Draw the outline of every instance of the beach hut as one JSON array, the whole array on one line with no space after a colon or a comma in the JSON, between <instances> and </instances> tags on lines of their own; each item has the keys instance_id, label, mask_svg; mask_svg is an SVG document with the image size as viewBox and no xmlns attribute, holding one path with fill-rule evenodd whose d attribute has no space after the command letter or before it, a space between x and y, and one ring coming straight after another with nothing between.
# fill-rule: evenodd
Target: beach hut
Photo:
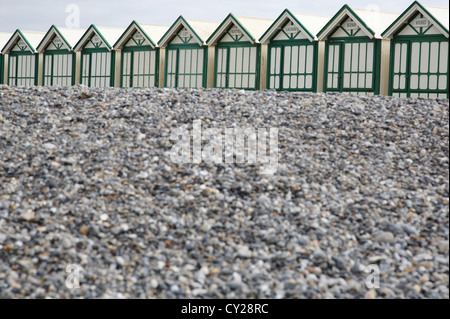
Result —
<instances>
[{"instance_id":1,"label":"beach hut","mask_svg":"<svg viewBox=\"0 0 450 319\"><path fill-rule=\"evenodd\" d=\"M360 95L386 93L380 91L380 83L387 83L389 59L389 41L382 43L381 34L400 14L388 13L372 10L352 9L345 4L322 29L317 36L319 41L325 41L324 81L323 88L325 92L334 91L355 93Z\"/></svg>"},{"instance_id":2,"label":"beach hut","mask_svg":"<svg viewBox=\"0 0 450 319\"><path fill-rule=\"evenodd\" d=\"M207 83L208 57L208 51L205 41L214 31L218 27L219 23L215 22L192 20L187 20L180 16L161 39L158 44L165 52L165 87L190 88L195 88L206 87Z\"/></svg>"},{"instance_id":3,"label":"beach hut","mask_svg":"<svg viewBox=\"0 0 450 319\"><path fill-rule=\"evenodd\" d=\"M17 29L4 47L1 53L5 55L4 59L7 60L8 69L6 85L26 86L37 85L38 79L38 55L36 52L36 48L45 34L44 32L24 31Z\"/></svg>"},{"instance_id":4,"label":"beach hut","mask_svg":"<svg viewBox=\"0 0 450 319\"><path fill-rule=\"evenodd\" d=\"M115 85L116 63L115 65L116 57L115 51L112 50L112 45L118 40L125 30L120 28L98 27L91 25L84 34L75 46L74 49L75 52L81 52L80 75L80 83L90 87L111 87Z\"/></svg>"},{"instance_id":5,"label":"beach hut","mask_svg":"<svg viewBox=\"0 0 450 319\"><path fill-rule=\"evenodd\" d=\"M293 91L317 91L318 71L318 60L323 60L323 56L319 59L319 43L315 36L320 29L330 20L330 17L324 16L291 13L287 8L281 14L259 40L263 44L268 44L268 67L266 88L271 89Z\"/></svg>"},{"instance_id":6,"label":"beach hut","mask_svg":"<svg viewBox=\"0 0 450 319\"><path fill-rule=\"evenodd\" d=\"M37 48L37 52L43 55L42 80L42 84L46 86L52 86L54 85L65 86L75 85L75 68L76 56L73 50L73 48L85 32L87 30L79 29L60 28L53 25L49 30L40 43Z\"/></svg>"},{"instance_id":7,"label":"beach hut","mask_svg":"<svg viewBox=\"0 0 450 319\"><path fill-rule=\"evenodd\" d=\"M5 75L5 67L4 56L2 52L0 51L0 84L2 84L4 83ZM8 42L12 35L13 34L9 33L0 32L0 50L5 46L7 42Z\"/></svg>"},{"instance_id":8,"label":"beach hut","mask_svg":"<svg viewBox=\"0 0 450 319\"><path fill-rule=\"evenodd\" d=\"M221 88L229 88L254 90L260 88L261 49L259 39L268 28L274 21L270 19L239 17L229 14L207 41L207 46L215 46L214 87Z\"/></svg>"},{"instance_id":9,"label":"beach hut","mask_svg":"<svg viewBox=\"0 0 450 319\"><path fill-rule=\"evenodd\" d=\"M422 5L416 1L409 6L383 33L383 37L392 40L389 89L389 95L404 97L438 97L449 98L449 92L449 9Z\"/></svg>"},{"instance_id":10,"label":"beach hut","mask_svg":"<svg viewBox=\"0 0 450 319\"><path fill-rule=\"evenodd\" d=\"M121 52L120 83L120 87L157 87L159 82L158 76L159 68L159 50L155 41L157 41L166 33L169 28L168 26L145 24L133 21L119 39L114 45L114 49Z\"/></svg>"}]
</instances>

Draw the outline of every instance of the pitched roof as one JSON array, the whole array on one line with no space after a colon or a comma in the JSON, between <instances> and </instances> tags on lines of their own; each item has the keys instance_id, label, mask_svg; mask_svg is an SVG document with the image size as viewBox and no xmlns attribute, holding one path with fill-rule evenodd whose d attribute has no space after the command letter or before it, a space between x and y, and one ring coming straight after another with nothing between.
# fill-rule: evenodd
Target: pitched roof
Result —
<instances>
[{"instance_id":1,"label":"pitched roof","mask_svg":"<svg viewBox=\"0 0 450 319\"><path fill-rule=\"evenodd\" d=\"M93 23L86 31L74 47L73 51L80 51L86 44L93 34L98 34L105 43L111 51L112 47L121 36L126 29L119 28L96 26Z\"/></svg>"},{"instance_id":2,"label":"pitched roof","mask_svg":"<svg viewBox=\"0 0 450 319\"><path fill-rule=\"evenodd\" d=\"M200 45L205 45L208 38L215 30L219 26L218 22L205 21L199 20L187 20L180 16L169 29L162 37L157 44L161 47L167 46L170 41L179 31L183 27L191 30L197 43Z\"/></svg>"},{"instance_id":3,"label":"pitched roof","mask_svg":"<svg viewBox=\"0 0 450 319\"><path fill-rule=\"evenodd\" d=\"M432 21L436 28L441 31L444 36L449 37L449 8L430 6L420 4L418 1L414 1L392 24L391 23L381 35L386 38L391 38L416 12L420 12L423 16Z\"/></svg>"},{"instance_id":4,"label":"pitched roof","mask_svg":"<svg viewBox=\"0 0 450 319\"><path fill-rule=\"evenodd\" d=\"M302 30L310 41L316 40L316 35L325 24L329 21L331 17L327 16L307 14L299 14L290 12L287 8L282 13L260 38L260 43L265 43L269 42L271 38L275 36L283 25L289 20L293 22L296 26Z\"/></svg>"},{"instance_id":5,"label":"pitched roof","mask_svg":"<svg viewBox=\"0 0 450 319\"><path fill-rule=\"evenodd\" d=\"M10 38L5 46L3 47L2 52L4 54L10 51L19 40L22 39L26 42L31 52L36 53L36 48L44 36L45 34L44 32L30 31L21 31L18 28Z\"/></svg>"},{"instance_id":6,"label":"pitched roof","mask_svg":"<svg viewBox=\"0 0 450 319\"><path fill-rule=\"evenodd\" d=\"M86 31L85 29L77 29L65 28L57 27L53 25L46 34L36 49L39 53L45 50L45 49L53 39L54 35L58 34L66 44L71 51L73 48Z\"/></svg>"},{"instance_id":7,"label":"pitched roof","mask_svg":"<svg viewBox=\"0 0 450 319\"><path fill-rule=\"evenodd\" d=\"M344 5L333 17L319 32L316 37L320 40L323 40L332 34L336 27L343 22L349 16L362 30L369 38L381 38L381 34L389 24L390 25L400 14L379 11L359 9L351 9L348 5Z\"/></svg>"},{"instance_id":8,"label":"pitched roof","mask_svg":"<svg viewBox=\"0 0 450 319\"><path fill-rule=\"evenodd\" d=\"M118 39L114 45L114 49L121 49L127 42L133 34L135 30L140 30L144 37L149 41L153 49L157 46L157 41L166 33L170 26L157 25L140 23L135 21L133 21L128 27L119 39Z\"/></svg>"},{"instance_id":9,"label":"pitched roof","mask_svg":"<svg viewBox=\"0 0 450 319\"><path fill-rule=\"evenodd\" d=\"M230 13L223 21L210 37L207 41L207 45L212 45L218 42L221 37L225 34L231 25L236 25L247 36L252 43L257 43L259 39L274 21L275 20L269 19L246 17L235 16Z\"/></svg>"}]
</instances>

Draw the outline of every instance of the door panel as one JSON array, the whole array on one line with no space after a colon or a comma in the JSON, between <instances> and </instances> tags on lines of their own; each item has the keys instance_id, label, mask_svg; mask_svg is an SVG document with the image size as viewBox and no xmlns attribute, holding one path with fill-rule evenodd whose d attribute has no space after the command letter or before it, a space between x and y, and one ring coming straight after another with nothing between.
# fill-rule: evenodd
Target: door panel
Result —
<instances>
[{"instance_id":1,"label":"door panel","mask_svg":"<svg viewBox=\"0 0 450 319\"><path fill-rule=\"evenodd\" d=\"M391 87L392 95L404 97L448 97L448 41L444 40L419 41L415 40L405 41L398 41L394 42L394 52L391 82Z\"/></svg>"},{"instance_id":2,"label":"door panel","mask_svg":"<svg viewBox=\"0 0 450 319\"><path fill-rule=\"evenodd\" d=\"M395 44L394 49L394 56L393 71L392 86L395 91L398 92L406 91L408 86L407 84L408 80L408 76L407 70L408 60L409 42L403 41L405 42L399 42ZM413 82L418 84L418 77L415 77ZM417 50L420 48L416 45L415 48ZM400 97L402 96L400 93Z\"/></svg>"},{"instance_id":3,"label":"door panel","mask_svg":"<svg viewBox=\"0 0 450 319\"><path fill-rule=\"evenodd\" d=\"M341 48L341 44L330 44L328 51L328 64L326 84L327 90L332 91L338 91L340 88L339 82L340 78L340 60Z\"/></svg>"}]
</instances>

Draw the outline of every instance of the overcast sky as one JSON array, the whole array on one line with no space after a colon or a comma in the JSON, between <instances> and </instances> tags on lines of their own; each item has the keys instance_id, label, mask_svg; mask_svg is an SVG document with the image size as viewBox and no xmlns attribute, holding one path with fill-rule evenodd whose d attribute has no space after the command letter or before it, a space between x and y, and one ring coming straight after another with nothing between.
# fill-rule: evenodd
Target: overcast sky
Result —
<instances>
[{"instance_id":1,"label":"overcast sky","mask_svg":"<svg viewBox=\"0 0 450 319\"><path fill-rule=\"evenodd\" d=\"M180 14L189 19L197 19L215 21L222 21L229 12L242 16L270 18L274 19L286 8L297 13L306 13L328 15L333 15L346 3L352 7L373 9L378 6L382 11L397 12L402 12L411 4L412 0L307 0L170 0L166 1L148 0L0 0L0 32L12 32L16 29L39 31L47 31L52 24L62 27L66 26L66 20L71 24L78 22L73 19L79 9L79 24L80 28L86 28L93 23L101 26L126 27L134 20L145 23L171 25ZM422 4L448 7L448 0L422 0Z\"/></svg>"}]
</instances>

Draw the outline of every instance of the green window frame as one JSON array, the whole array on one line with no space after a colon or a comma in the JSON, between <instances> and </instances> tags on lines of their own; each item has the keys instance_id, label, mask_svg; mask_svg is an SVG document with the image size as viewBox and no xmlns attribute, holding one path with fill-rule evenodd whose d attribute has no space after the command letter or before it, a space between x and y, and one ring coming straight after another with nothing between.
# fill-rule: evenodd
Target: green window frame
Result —
<instances>
[{"instance_id":1,"label":"green window frame","mask_svg":"<svg viewBox=\"0 0 450 319\"><path fill-rule=\"evenodd\" d=\"M38 63L38 55L30 52L25 52L23 51L19 52L13 51L9 53L8 74L8 85L23 86L28 86L37 85Z\"/></svg>"},{"instance_id":2,"label":"green window frame","mask_svg":"<svg viewBox=\"0 0 450 319\"><path fill-rule=\"evenodd\" d=\"M165 73L165 87L180 88L180 89L195 88L202 88L206 87L207 61L207 48L197 45L173 44L168 46L166 50Z\"/></svg>"},{"instance_id":3,"label":"green window frame","mask_svg":"<svg viewBox=\"0 0 450 319\"><path fill-rule=\"evenodd\" d=\"M44 86L54 86L52 85L67 86L74 85L75 83L74 71L75 67L75 54L67 50L49 50L44 52L43 67L42 78L42 82Z\"/></svg>"},{"instance_id":4,"label":"green window frame","mask_svg":"<svg viewBox=\"0 0 450 319\"><path fill-rule=\"evenodd\" d=\"M121 78L120 87L158 87L159 69L159 50L150 48L152 46L145 46L141 47L129 46L131 47L126 47L122 50L121 67Z\"/></svg>"},{"instance_id":5,"label":"green window frame","mask_svg":"<svg viewBox=\"0 0 450 319\"><path fill-rule=\"evenodd\" d=\"M308 40L300 40L288 41L277 40L270 43L268 47L268 52L267 89L274 89L280 91L296 91L317 92L317 42L311 42ZM311 63L307 62L312 56Z\"/></svg>"},{"instance_id":6,"label":"green window frame","mask_svg":"<svg viewBox=\"0 0 450 319\"><path fill-rule=\"evenodd\" d=\"M84 49L81 54L81 62L80 83L89 87L114 87L115 53L115 51L110 51L107 49Z\"/></svg>"},{"instance_id":7,"label":"green window frame","mask_svg":"<svg viewBox=\"0 0 450 319\"><path fill-rule=\"evenodd\" d=\"M241 89L250 90L255 90L259 89L260 75L260 46L251 44L250 42L228 43L224 42L217 45L216 48L216 55L214 81L214 87L219 88ZM254 55L255 59L253 64L251 58Z\"/></svg>"},{"instance_id":8,"label":"green window frame","mask_svg":"<svg viewBox=\"0 0 450 319\"><path fill-rule=\"evenodd\" d=\"M324 80L323 84L324 92L347 92L359 94L379 94L380 86L380 80L381 44L379 39L372 40L364 37L362 38L337 38L327 41L325 51ZM368 55L369 50L373 53Z\"/></svg>"},{"instance_id":9,"label":"green window frame","mask_svg":"<svg viewBox=\"0 0 450 319\"><path fill-rule=\"evenodd\" d=\"M393 39L391 45L391 51L389 85L389 95L401 97L438 97L449 98L449 40L443 36L429 35L423 35L421 36L399 36ZM436 64L432 65L431 61L436 61ZM417 60L413 58L417 56Z\"/></svg>"}]
</instances>

